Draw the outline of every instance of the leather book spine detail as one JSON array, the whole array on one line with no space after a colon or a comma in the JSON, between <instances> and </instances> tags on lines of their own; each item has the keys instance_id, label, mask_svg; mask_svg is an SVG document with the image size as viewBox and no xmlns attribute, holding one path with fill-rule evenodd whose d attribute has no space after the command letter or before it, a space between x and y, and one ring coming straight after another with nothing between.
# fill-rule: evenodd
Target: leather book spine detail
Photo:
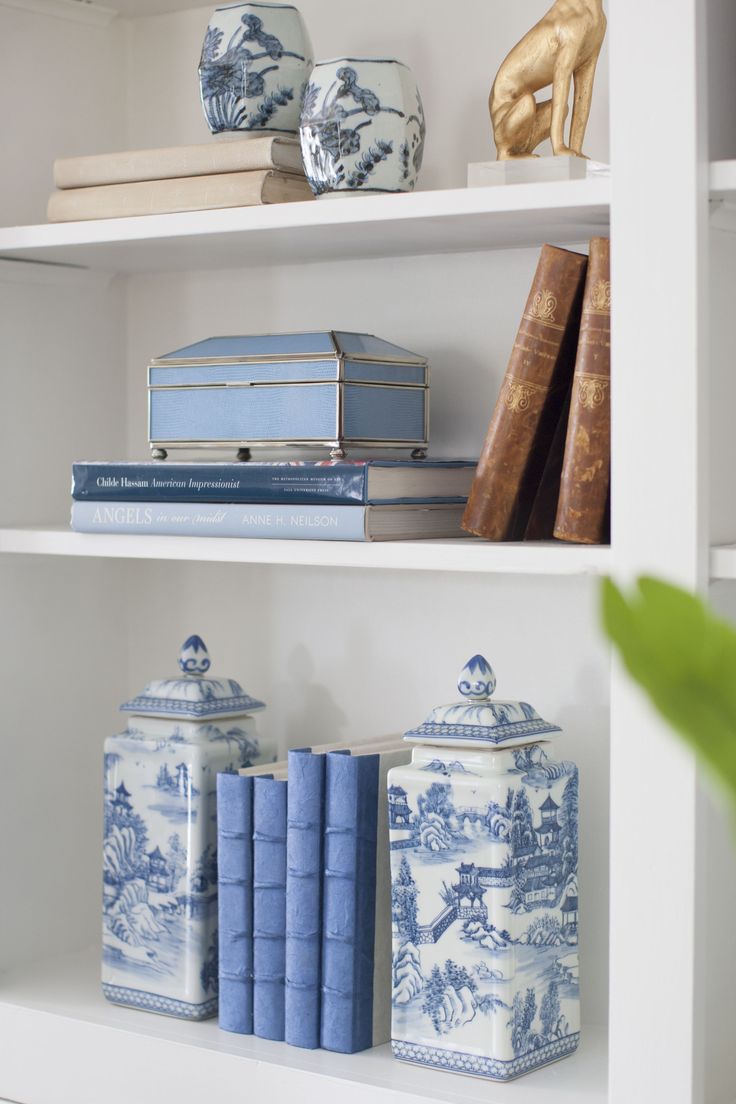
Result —
<instances>
[{"instance_id":1,"label":"leather book spine detail","mask_svg":"<svg viewBox=\"0 0 736 1104\"><path fill-rule=\"evenodd\" d=\"M569 415L571 394L570 386L563 406L534 502L524 539L528 541L537 540L552 540L555 526Z\"/></svg>"},{"instance_id":2,"label":"leather book spine detail","mask_svg":"<svg viewBox=\"0 0 736 1104\"><path fill-rule=\"evenodd\" d=\"M590 255L563 468L554 536L560 540L584 543L602 543L609 539L610 429L610 359L611 319L610 240L605 238L594 238L590 244Z\"/></svg>"},{"instance_id":3,"label":"leather book spine detail","mask_svg":"<svg viewBox=\"0 0 736 1104\"><path fill-rule=\"evenodd\" d=\"M463 520L463 529L493 541L523 539L572 378L587 260L585 256L548 245L544 245L476 472Z\"/></svg>"}]
</instances>

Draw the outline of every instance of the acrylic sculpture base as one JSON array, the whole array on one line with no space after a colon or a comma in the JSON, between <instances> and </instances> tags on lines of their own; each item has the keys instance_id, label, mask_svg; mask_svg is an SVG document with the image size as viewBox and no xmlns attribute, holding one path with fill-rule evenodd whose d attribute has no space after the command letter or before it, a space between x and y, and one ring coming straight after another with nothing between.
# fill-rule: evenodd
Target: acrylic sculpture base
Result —
<instances>
[{"instance_id":1,"label":"acrylic sculpture base","mask_svg":"<svg viewBox=\"0 0 736 1104\"><path fill-rule=\"evenodd\" d=\"M606 177L610 175L610 167L606 164L572 156L552 156L548 157L534 157L468 164L468 188L512 184L578 180Z\"/></svg>"}]
</instances>

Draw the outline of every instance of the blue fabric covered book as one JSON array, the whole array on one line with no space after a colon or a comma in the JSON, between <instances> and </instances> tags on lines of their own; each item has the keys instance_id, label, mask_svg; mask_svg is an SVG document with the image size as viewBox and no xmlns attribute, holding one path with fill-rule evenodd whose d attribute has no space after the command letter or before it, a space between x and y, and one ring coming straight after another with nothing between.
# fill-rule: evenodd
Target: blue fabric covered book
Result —
<instances>
[{"instance_id":1,"label":"blue fabric covered book","mask_svg":"<svg viewBox=\"0 0 736 1104\"><path fill-rule=\"evenodd\" d=\"M297 749L288 752L286 923L285 1042L307 1049L319 1048L320 1034L321 943L322 931L322 870L325 755L311 753L311 749Z\"/></svg>"},{"instance_id":2,"label":"blue fabric covered book","mask_svg":"<svg viewBox=\"0 0 736 1104\"><path fill-rule=\"evenodd\" d=\"M219 1025L223 1030L250 1035L253 1029L252 980L252 800L253 778L240 775L220 773L217 778L218 895L219 969Z\"/></svg>"},{"instance_id":3,"label":"blue fabric covered book","mask_svg":"<svg viewBox=\"0 0 736 1104\"><path fill-rule=\"evenodd\" d=\"M253 815L253 1032L259 1037L275 1040L284 1040L285 931L286 915L286 855L287 783L284 779L256 777L254 781Z\"/></svg>"},{"instance_id":4,"label":"blue fabric covered book","mask_svg":"<svg viewBox=\"0 0 736 1104\"><path fill-rule=\"evenodd\" d=\"M468 496L477 461L472 460L345 460L341 461L207 462L76 462L72 469L72 494L75 499L104 501L243 502L254 504L305 504L344 505L434 501L464 501Z\"/></svg>"},{"instance_id":5,"label":"blue fabric covered book","mask_svg":"<svg viewBox=\"0 0 736 1104\"><path fill-rule=\"evenodd\" d=\"M410 749L395 743L383 750L356 752L352 755L329 754L326 761L322 971L321 1047L349 1054L386 1042L390 1036L391 913L386 776L390 767L410 761Z\"/></svg>"},{"instance_id":6,"label":"blue fabric covered book","mask_svg":"<svg viewBox=\"0 0 736 1104\"><path fill-rule=\"evenodd\" d=\"M235 775L223 773L217 775L218 883L218 929L219 1025L223 1030L250 1035L253 1031L253 785L255 777L281 777L286 768L284 761L264 766L243 768Z\"/></svg>"}]
</instances>

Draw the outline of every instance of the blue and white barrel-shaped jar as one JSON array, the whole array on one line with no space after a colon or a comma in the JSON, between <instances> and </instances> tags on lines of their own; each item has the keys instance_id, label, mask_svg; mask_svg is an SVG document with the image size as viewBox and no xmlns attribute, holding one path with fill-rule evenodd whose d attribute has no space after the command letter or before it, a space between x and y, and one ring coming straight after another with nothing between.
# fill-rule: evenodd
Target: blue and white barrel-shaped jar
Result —
<instances>
[{"instance_id":1,"label":"blue and white barrel-shaped jar","mask_svg":"<svg viewBox=\"0 0 736 1104\"><path fill-rule=\"evenodd\" d=\"M205 118L212 133L235 131L246 134L275 133L298 134L300 105L313 63L313 53L309 36L300 13L294 5L259 2L247 2L220 6L213 12L205 35L199 67L200 91Z\"/></svg>"},{"instance_id":2,"label":"blue and white barrel-shaped jar","mask_svg":"<svg viewBox=\"0 0 736 1104\"><path fill-rule=\"evenodd\" d=\"M411 192L415 188L422 163L426 128L421 96L410 69L400 61L392 59L343 58L316 63L303 97L300 128L302 156L308 180L315 196L350 194Z\"/></svg>"},{"instance_id":3,"label":"blue and white barrel-shaped jar","mask_svg":"<svg viewBox=\"0 0 736 1104\"><path fill-rule=\"evenodd\" d=\"M484 658L476 655L466 665L457 684L464 700L435 708L425 722L405 735L414 745L412 763L389 771L388 796L392 883L392 1047L399 1060L505 1082L571 1054L578 1046L580 1027L578 952L578 772L574 762L554 757L549 741L561 730L545 721L528 703L492 700L496 679Z\"/></svg>"},{"instance_id":4,"label":"blue and white barrel-shaped jar","mask_svg":"<svg viewBox=\"0 0 736 1104\"><path fill-rule=\"evenodd\" d=\"M201 639L195 635L186 641L179 656L180 676L151 682L139 696L120 707L130 716L125 731L105 741L102 992L111 1002L194 1021L217 1014L217 887L216 774L275 759L271 745L258 736L252 715L266 706L246 693L236 680L211 677L209 655Z\"/></svg>"}]
</instances>

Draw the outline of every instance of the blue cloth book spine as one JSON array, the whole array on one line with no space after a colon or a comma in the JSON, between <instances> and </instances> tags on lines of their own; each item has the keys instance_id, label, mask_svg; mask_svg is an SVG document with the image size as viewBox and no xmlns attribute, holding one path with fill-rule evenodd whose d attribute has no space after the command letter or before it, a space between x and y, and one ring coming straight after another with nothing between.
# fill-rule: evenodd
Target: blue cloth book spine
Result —
<instances>
[{"instance_id":1,"label":"blue cloth book spine","mask_svg":"<svg viewBox=\"0 0 736 1104\"><path fill-rule=\"evenodd\" d=\"M321 1045L324 1049L345 1053L354 1053L373 1046L373 992L376 895L376 850L380 755L351 756L329 753L326 765L325 838L323 898L323 940Z\"/></svg>"},{"instance_id":2,"label":"blue cloth book spine","mask_svg":"<svg viewBox=\"0 0 736 1104\"><path fill-rule=\"evenodd\" d=\"M265 539L314 539L359 541L366 540L365 524L367 506L280 506L233 504L140 502L130 503L75 501L72 506L71 529L88 533L207 536Z\"/></svg>"},{"instance_id":3,"label":"blue cloth book spine","mask_svg":"<svg viewBox=\"0 0 736 1104\"><path fill-rule=\"evenodd\" d=\"M254 960L253 1001L253 1033L259 1037L274 1040L284 1040L285 941L286 909L286 859L287 781L256 776L253 782L253 952Z\"/></svg>"},{"instance_id":4,"label":"blue cloth book spine","mask_svg":"<svg viewBox=\"0 0 736 1104\"><path fill-rule=\"evenodd\" d=\"M306 1049L318 1048L320 1043L321 951L322 929L322 870L325 756L312 754L310 749L289 750L288 758L286 924L285 1042Z\"/></svg>"},{"instance_id":5,"label":"blue cloth book spine","mask_svg":"<svg viewBox=\"0 0 736 1104\"><path fill-rule=\"evenodd\" d=\"M368 503L368 478L371 467L442 469L450 467L474 468L476 463L467 461L408 461L286 462L247 463L77 462L72 466L72 495L74 499L104 501L211 502L263 504L312 504L335 505ZM380 501L408 502L415 501L463 501L444 497L422 499L393 498Z\"/></svg>"},{"instance_id":6,"label":"blue cloth book spine","mask_svg":"<svg viewBox=\"0 0 736 1104\"><path fill-rule=\"evenodd\" d=\"M243 1034L253 1034L252 854L252 806L253 778L220 772L217 777L218 895L219 967L219 1025L223 1030Z\"/></svg>"}]
</instances>

